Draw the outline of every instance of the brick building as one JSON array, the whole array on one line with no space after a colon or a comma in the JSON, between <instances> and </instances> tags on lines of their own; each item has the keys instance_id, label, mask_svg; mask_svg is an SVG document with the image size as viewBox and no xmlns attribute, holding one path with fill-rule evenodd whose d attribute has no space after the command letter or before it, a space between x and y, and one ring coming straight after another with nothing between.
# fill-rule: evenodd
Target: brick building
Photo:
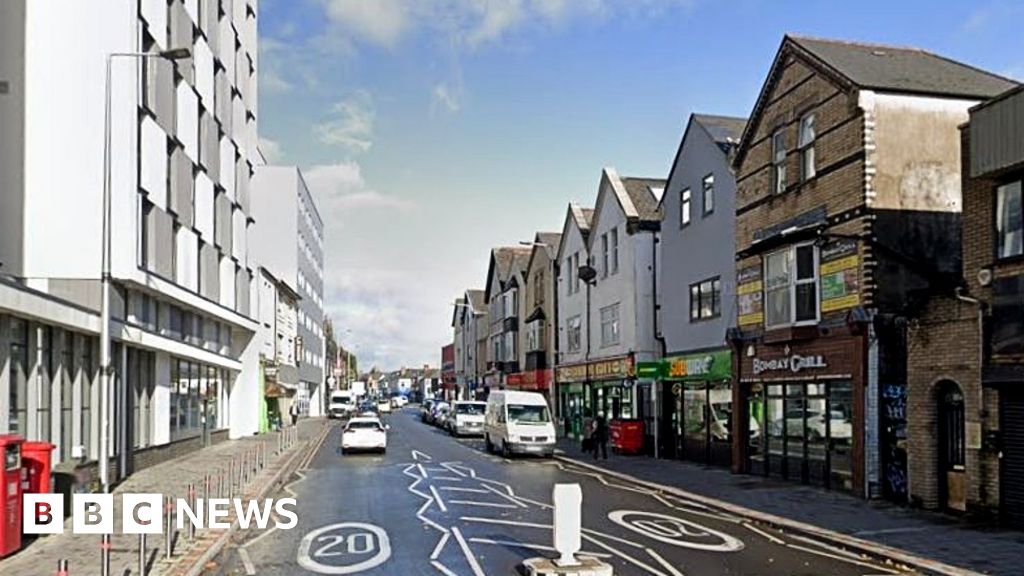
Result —
<instances>
[{"instance_id":1,"label":"brick building","mask_svg":"<svg viewBox=\"0 0 1024 576\"><path fill-rule=\"evenodd\" d=\"M1024 131L1024 89L1018 87L970 110L970 122L961 128L963 183L963 281L954 291L934 297L921 319L908 333L910 378L908 394L910 421L910 495L914 502L925 507L984 514L998 513L1006 524L1019 528L1024 526L1024 395L1020 390L1024 380L1022 339L1024 306L1021 183L1024 178L1024 149L1019 140Z\"/></svg>"},{"instance_id":2,"label":"brick building","mask_svg":"<svg viewBox=\"0 0 1024 576\"><path fill-rule=\"evenodd\" d=\"M738 327L729 333L734 349L733 469L767 475L900 501L907 499L906 433L907 329L919 315L927 294L955 286L959 277L960 157L957 126L967 120L967 108L1014 86L1008 80L921 50L787 36L782 43L744 131L734 163L737 178L736 223Z\"/></svg>"}]
</instances>

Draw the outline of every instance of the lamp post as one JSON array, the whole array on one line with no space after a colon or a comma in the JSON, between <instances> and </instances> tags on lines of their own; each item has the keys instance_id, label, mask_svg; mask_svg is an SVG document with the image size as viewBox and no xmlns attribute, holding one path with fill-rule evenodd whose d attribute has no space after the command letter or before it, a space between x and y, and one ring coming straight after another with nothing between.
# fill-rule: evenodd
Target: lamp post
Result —
<instances>
[{"instance_id":1,"label":"lamp post","mask_svg":"<svg viewBox=\"0 0 1024 576\"><path fill-rule=\"evenodd\" d=\"M104 164L102 232L100 358L100 438L99 471L103 493L110 493L109 474L109 447L110 379L113 368L111 362L110 306L111 276L111 211L112 111L112 65L115 58L126 58L141 59L160 58L173 61L192 57L189 48L178 48L156 52L122 52L107 54L105 66Z\"/></svg>"}]
</instances>

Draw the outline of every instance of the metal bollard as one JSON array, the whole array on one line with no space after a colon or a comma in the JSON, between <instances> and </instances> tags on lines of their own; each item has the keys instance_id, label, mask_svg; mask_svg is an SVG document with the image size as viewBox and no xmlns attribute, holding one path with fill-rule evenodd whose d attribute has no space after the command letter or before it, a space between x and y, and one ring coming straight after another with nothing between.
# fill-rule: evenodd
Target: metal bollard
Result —
<instances>
[{"instance_id":1,"label":"metal bollard","mask_svg":"<svg viewBox=\"0 0 1024 576\"><path fill-rule=\"evenodd\" d=\"M139 534L138 574L141 576L145 576L147 573L146 535L146 534L144 533Z\"/></svg>"},{"instance_id":2,"label":"metal bollard","mask_svg":"<svg viewBox=\"0 0 1024 576\"><path fill-rule=\"evenodd\" d=\"M204 503L210 499L211 489L211 478L209 473L204 475L203 484L203 497Z\"/></svg>"},{"instance_id":3,"label":"metal bollard","mask_svg":"<svg viewBox=\"0 0 1024 576\"><path fill-rule=\"evenodd\" d=\"M101 534L101 576L109 576L110 572L111 534Z\"/></svg>"},{"instance_id":4,"label":"metal bollard","mask_svg":"<svg viewBox=\"0 0 1024 576\"><path fill-rule=\"evenodd\" d=\"M169 560L172 556L173 552L172 548L173 544L173 523L172 519L173 505L173 499L169 496L165 498L165 558Z\"/></svg>"},{"instance_id":5,"label":"metal bollard","mask_svg":"<svg viewBox=\"0 0 1024 576\"><path fill-rule=\"evenodd\" d=\"M58 562L57 572L57 576L69 576L69 561L66 559L59 559Z\"/></svg>"},{"instance_id":6,"label":"metal bollard","mask_svg":"<svg viewBox=\"0 0 1024 576\"><path fill-rule=\"evenodd\" d=\"M196 506L196 492L194 484L190 483L188 486L188 499L189 505L192 510L195 510ZM195 538L195 524L189 520L188 524L187 537L190 542Z\"/></svg>"}]
</instances>

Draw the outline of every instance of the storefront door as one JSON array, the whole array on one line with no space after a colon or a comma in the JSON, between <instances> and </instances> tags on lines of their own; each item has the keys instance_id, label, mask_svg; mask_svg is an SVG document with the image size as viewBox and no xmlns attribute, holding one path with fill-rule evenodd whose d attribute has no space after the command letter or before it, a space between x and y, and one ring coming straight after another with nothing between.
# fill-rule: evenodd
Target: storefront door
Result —
<instances>
[{"instance_id":1,"label":"storefront door","mask_svg":"<svg viewBox=\"0 0 1024 576\"><path fill-rule=\"evenodd\" d=\"M947 381L940 384L939 391L939 440L940 468L939 472L940 484L940 502L946 509L966 512L966 496L964 398L960 388L955 382Z\"/></svg>"},{"instance_id":2,"label":"storefront door","mask_svg":"<svg viewBox=\"0 0 1024 576\"><path fill-rule=\"evenodd\" d=\"M660 382L659 400L660 404L659 432L660 454L663 458L673 459L682 457L680 427L682 408L682 388L681 384L670 382Z\"/></svg>"}]
</instances>

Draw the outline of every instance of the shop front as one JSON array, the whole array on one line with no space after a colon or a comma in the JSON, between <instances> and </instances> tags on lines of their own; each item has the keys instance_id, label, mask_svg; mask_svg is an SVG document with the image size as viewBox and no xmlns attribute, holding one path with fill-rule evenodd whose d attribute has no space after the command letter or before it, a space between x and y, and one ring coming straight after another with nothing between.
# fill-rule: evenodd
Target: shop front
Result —
<instances>
[{"instance_id":1,"label":"shop front","mask_svg":"<svg viewBox=\"0 0 1024 576\"><path fill-rule=\"evenodd\" d=\"M740 384L736 401L743 403L745 424L732 427L735 435L742 431L743 438L734 447L734 455L742 455L742 470L754 474L776 477L861 494L863 481L863 370L862 336L854 334L843 334L804 341L775 344L760 343L748 345L738 363Z\"/></svg>"},{"instance_id":2,"label":"shop front","mask_svg":"<svg viewBox=\"0 0 1024 576\"><path fill-rule=\"evenodd\" d=\"M550 396L551 383L553 379L553 370L549 369L542 369L509 374L506 379L506 389L537 392L543 394L550 405L552 404L552 399Z\"/></svg>"},{"instance_id":3,"label":"shop front","mask_svg":"<svg viewBox=\"0 0 1024 576\"><path fill-rule=\"evenodd\" d=\"M555 374L558 387L559 412L563 419L563 434L576 439L581 437L584 419L602 414L609 422L639 418L636 402L636 388L633 356L628 355L614 358L558 367Z\"/></svg>"},{"instance_id":4,"label":"shop front","mask_svg":"<svg viewBox=\"0 0 1024 576\"><path fill-rule=\"evenodd\" d=\"M660 456L729 467L732 462L732 404L733 400L732 379L732 355L729 349L718 349L667 357L661 363L659 389L660 404L659 433Z\"/></svg>"}]
</instances>

